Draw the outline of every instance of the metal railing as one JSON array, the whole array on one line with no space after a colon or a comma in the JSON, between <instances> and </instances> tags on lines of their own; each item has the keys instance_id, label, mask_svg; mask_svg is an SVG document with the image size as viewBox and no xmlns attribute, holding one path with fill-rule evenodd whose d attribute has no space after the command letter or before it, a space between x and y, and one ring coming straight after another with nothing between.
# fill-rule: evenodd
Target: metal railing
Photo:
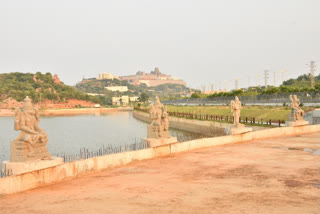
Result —
<instances>
[{"instance_id":1,"label":"metal railing","mask_svg":"<svg viewBox=\"0 0 320 214\"><path fill-rule=\"evenodd\" d=\"M117 146L112 145L102 146L97 150L95 151L89 151L89 149L84 148L80 149L79 153L75 154L68 154L62 153L54 155L54 156L58 157L62 157L65 163L81 160L112 154L125 152L132 151L140 150L148 148L148 146L146 142L142 142L138 143L137 141L133 144L129 144ZM0 172L0 178L8 177L9 176L13 175L12 169L2 169L4 170Z\"/></svg>"},{"instance_id":2,"label":"metal railing","mask_svg":"<svg viewBox=\"0 0 320 214\"><path fill-rule=\"evenodd\" d=\"M85 148L80 149L79 153L73 154L68 154L62 153L55 155L58 157L62 157L64 161L64 163L70 162L97 157L112 154L125 152L132 151L140 150L148 148L148 146L146 142L142 142L138 143L136 142L133 144L128 144L117 146L113 145L109 145L105 146L106 145L101 146L98 150L94 151L89 151L89 149Z\"/></svg>"},{"instance_id":3,"label":"metal railing","mask_svg":"<svg viewBox=\"0 0 320 214\"><path fill-rule=\"evenodd\" d=\"M169 117L170 116L177 117L188 119L194 119L198 120L211 121L229 123L233 123L234 121L234 117L232 116L215 115L209 114L198 114L194 113L176 112L168 112ZM258 119L254 117L240 117L240 123L243 123L247 125L266 126L274 127L279 126L284 126L286 121L282 120L262 119ZM138 111L140 111L148 113L148 109L146 109L135 107L134 109Z\"/></svg>"},{"instance_id":4,"label":"metal railing","mask_svg":"<svg viewBox=\"0 0 320 214\"><path fill-rule=\"evenodd\" d=\"M12 169L2 169L4 170L0 171L0 178L2 178L13 175Z\"/></svg>"}]
</instances>

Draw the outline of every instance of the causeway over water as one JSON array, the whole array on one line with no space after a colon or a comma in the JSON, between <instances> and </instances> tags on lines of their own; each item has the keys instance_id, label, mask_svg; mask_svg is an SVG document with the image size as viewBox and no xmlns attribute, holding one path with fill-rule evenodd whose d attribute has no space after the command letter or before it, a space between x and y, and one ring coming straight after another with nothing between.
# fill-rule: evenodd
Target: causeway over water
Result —
<instances>
[{"instance_id":1,"label":"causeway over water","mask_svg":"<svg viewBox=\"0 0 320 214\"><path fill-rule=\"evenodd\" d=\"M129 213L133 214L152 213L233 213L263 213L267 214L284 213L296 214L305 213L318 213L320 208L320 155L319 132L310 134L287 137L259 140L193 150L187 152L141 161L137 161L121 167L110 168L102 171L20 193L0 197L0 214L25 213Z\"/></svg>"}]
</instances>

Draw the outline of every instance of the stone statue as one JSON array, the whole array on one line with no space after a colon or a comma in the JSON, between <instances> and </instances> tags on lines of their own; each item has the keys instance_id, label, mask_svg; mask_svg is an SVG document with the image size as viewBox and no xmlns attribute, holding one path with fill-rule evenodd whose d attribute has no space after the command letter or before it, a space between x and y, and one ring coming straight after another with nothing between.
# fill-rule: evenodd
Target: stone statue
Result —
<instances>
[{"instance_id":1,"label":"stone statue","mask_svg":"<svg viewBox=\"0 0 320 214\"><path fill-rule=\"evenodd\" d=\"M300 107L300 99L297 98L297 95L290 95L291 105L292 106L290 106L292 110L291 113L291 118L288 119L292 121L303 120L304 112Z\"/></svg>"},{"instance_id":2,"label":"stone statue","mask_svg":"<svg viewBox=\"0 0 320 214\"><path fill-rule=\"evenodd\" d=\"M234 125L237 126L240 124L239 118L240 120L240 114L242 107L241 108L241 103L236 95L235 100L232 100L231 103L231 112L233 112L234 121Z\"/></svg>"},{"instance_id":3,"label":"stone statue","mask_svg":"<svg viewBox=\"0 0 320 214\"><path fill-rule=\"evenodd\" d=\"M46 146L48 141L48 137L44 130L39 127L40 117L38 109L32 105L31 99L27 96L24 100L22 112L20 109L16 109L14 123L14 127L16 131L22 131L18 137L15 141L11 142L11 162L23 162L31 160L39 160L50 159L51 155L49 154Z\"/></svg>"},{"instance_id":4,"label":"stone statue","mask_svg":"<svg viewBox=\"0 0 320 214\"><path fill-rule=\"evenodd\" d=\"M160 101L158 97L156 97L155 101L155 105L151 104L149 112L150 114L150 118L152 121L149 127L148 128L148 138L165 138L170 137L168 132L169 130L169 123L167 109Z\"/></svg>"},{"instance_id":5,"label":"stone statue","mask_svg":"<svg viewBox=\"0 0 320 214\"><path fill-rule=\"evenodd\" d=\"M163 129L164 131L168 131L169 129L169 122L167 110L167 109L166 105L163 109L162 117L163 119Z\"/></svg>"},{"instance_id":6,"label":"stone statue","mask_svg":"<svg viewBox=\"0 0 320 214\"><path fill-rule=\"evenodd\" d=\"M236 99L231 101L231 112L233 112L234 122L234 123L232 126L228 127L225 128L224 131L226 135L232 135L241 134L252 131L252 129L251 127L247 127L243 124L240 124L240 114L242 107L241 103L238 97L237 96L234 98Z\"/></svg>"}]
</instances>

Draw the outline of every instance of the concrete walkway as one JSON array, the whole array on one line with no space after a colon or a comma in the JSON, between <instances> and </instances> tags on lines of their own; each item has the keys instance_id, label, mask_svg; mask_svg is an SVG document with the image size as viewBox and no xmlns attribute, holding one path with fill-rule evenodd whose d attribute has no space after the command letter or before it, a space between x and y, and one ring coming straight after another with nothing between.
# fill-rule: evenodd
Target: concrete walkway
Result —
<instances>
[{"instance_id":1,"label":"concrete walkway","mask_svg":"<svg viewBox=\"0 0 320 214\"><path fill-rule=\"evenodd\" d=\"M279 213L299 214L304 213L320 213L320 154L320 133L300 136L272 139L201 149L166 157L138 162L125 166L111 169L44 187L17 194L0 197L0 214L27 213L40 214L47 213L128 213L132 214L151 213L233 213L264 213L268 214Z\"/></svg>"}]
</instances>

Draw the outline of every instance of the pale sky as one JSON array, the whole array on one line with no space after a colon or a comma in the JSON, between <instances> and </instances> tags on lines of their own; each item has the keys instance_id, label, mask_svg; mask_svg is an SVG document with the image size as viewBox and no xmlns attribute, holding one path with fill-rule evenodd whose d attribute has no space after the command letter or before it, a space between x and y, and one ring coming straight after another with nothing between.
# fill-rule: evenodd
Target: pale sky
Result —
<instances>
[{"instance_id":1,"label":"pale sky","mask_svg":"<svg viewBox=\"0 0 320 214\"><path fill-rule=\"evenodd\" d=\"M99 73L106 72L116 75L130 75L139 70L148 72L158 66L162 73L173 75L186 81L188 86L197 87L221 82L222 89L226 80L228 88L234 89L234 79L239 78L239 87L248 87L248 76L252 86L256 84L255 75L259 75L257 84L264 84L263 75L265 69L271 70L269 83L273 85L273 72L276 72L276 85L281 81L281 69L285 70L285 80L307 72L309 60L315 60L318 66L316 74L319 74L320 60L320 0L314 0L156 0L19 0L0 0L0 73L17 72L50 72L58 75L65 83L73 85L84 77L96 77Z\"/></svg>"}]
</instances>

